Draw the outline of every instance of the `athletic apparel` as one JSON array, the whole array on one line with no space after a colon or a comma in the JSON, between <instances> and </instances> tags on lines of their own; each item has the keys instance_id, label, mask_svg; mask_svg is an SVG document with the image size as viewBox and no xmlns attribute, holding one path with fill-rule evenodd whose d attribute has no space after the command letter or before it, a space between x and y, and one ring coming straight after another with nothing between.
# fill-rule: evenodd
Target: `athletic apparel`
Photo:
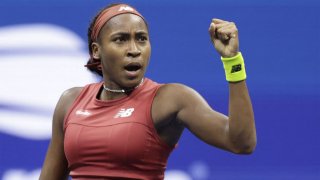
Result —
<instances>
[{"instance_id":1,"label":"athletic apparel","mask_svg":"<svg viewBox=\"0 0 320 180\"><path fill-rule=\"evenodd\" d=\"M90 84L84 87L67 114L65 119L64 130L65 134L64 141L64 149L66 157L68 161L68 167L73 180L94 179L111 179L116 177L138 179L163 179L168 157L173 148L164 143L157 134L151 115L151 106L155 95L160 85L146 78L142 85L135 89L129 96L115 100L103 101L97 99L98 92L101 91L103 83L98 83Z\"/></svg>"}]
</instances>

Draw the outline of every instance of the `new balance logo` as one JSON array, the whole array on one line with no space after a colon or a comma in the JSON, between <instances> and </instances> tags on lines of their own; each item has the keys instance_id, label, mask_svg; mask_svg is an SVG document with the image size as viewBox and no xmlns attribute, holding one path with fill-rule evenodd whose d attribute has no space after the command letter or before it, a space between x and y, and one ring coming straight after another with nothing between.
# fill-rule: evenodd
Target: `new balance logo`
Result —
<instances>
[{"instance_id":1,"label":"new balance logo","mask_svg":"<svg viewBox=\"0 0 320 180\"><path fill-rule=\"evenodd\" d=\"M113 117L115 118L117 118L122 117L120 118L124 117L128 117L131 116L134 110L134 108L129 108L127 109L120 109L120 111Z\"/></svg>"},{"instance_id":2,"label":"new balance logo","mask_svg":"<svg viewBox=\"0 0 320 180\"><path fill-rule=\"evenodd\" d=\"M91 113L85 110L77 110L75 114L78 115L82 115L87 116L91 115Z\"/></svg>"},{"instance_id":3,"label":"new balance logo","mask_svg":"<svg viewBox=\"0 0 320 180\"><path fill-rule=\"evenodd\" d=\"M232 68L231 73L233 73L238 72L242 70L241 64L236 64L238 65L233 65Z\"/></svg>"},{"instance_id":4,"label":"new balance logo","mask_svg":"<svg viewBox=\"0 0 320 180\"><path fill-rule=\"evenodd\" d=\"M134 11L134 9L128 6L121 6L118 11Z\"/></svg>"}]
</instances>

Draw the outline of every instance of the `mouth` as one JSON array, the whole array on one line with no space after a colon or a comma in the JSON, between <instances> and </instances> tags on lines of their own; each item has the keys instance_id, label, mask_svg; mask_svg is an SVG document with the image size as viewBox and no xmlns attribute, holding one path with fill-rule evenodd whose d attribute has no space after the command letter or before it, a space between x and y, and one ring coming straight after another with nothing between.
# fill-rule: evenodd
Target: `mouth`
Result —
<instances>
[{"instance_id":1,"label":"mouth","mask_svg":"<svg viewBox=\"0 0 320 180\"><path fill-rule=\"evenodd\" d=\"M142 65L139 63L134 62L130 63L124 66L124 68L128 76L132 78L135 77L139 76L140 70L142 69Z\"/></svg>"},{"instance_id":2,"label":"mouth","mask_svg":"<svg viewBox=\"0 0 320 180\"><path fill-rule=\"evenodd\" d=\"M127 71L132 72L134 72L140 70L142 67L143 66L139 63L130 63L128 64L123 68Z\"/></svg>"}]
</instances>

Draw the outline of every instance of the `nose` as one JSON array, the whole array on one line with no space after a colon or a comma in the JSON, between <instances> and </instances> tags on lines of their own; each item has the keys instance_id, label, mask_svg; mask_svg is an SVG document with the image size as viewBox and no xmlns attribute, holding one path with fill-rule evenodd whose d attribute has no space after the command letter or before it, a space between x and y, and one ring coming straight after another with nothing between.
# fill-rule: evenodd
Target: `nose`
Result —
<instances>
[{"instance_id":1,"label":"nose","mask_svg":"<svg viewBox=\"0 0 320 180\"><path fill-rule=\"evenodd\" d=\"M137 45L135 41L131 41L130 46L128 49L127 55L131 57L136 57L140 55L141 53L141 52Z\"/></svg>"}]
</instances>

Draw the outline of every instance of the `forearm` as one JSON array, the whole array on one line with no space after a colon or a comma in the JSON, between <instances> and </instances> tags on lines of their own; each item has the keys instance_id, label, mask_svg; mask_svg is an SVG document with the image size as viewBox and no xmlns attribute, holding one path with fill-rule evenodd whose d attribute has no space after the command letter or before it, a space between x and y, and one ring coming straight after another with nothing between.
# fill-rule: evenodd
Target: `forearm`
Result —
<instances>
[{"instance_id":1,"label":"forearm","mask_svg":"<svg viewBox=\"0 0 320 180\"><path fill-rule=\"evenodd\" d=\"M246 84L245 80L233 83L229 83L229 137L232 143L233 148L236 153L250 153L254 150L256 143L256 133L254 119L254 115L250 98Z\"/></svg>"}]
</instances>

